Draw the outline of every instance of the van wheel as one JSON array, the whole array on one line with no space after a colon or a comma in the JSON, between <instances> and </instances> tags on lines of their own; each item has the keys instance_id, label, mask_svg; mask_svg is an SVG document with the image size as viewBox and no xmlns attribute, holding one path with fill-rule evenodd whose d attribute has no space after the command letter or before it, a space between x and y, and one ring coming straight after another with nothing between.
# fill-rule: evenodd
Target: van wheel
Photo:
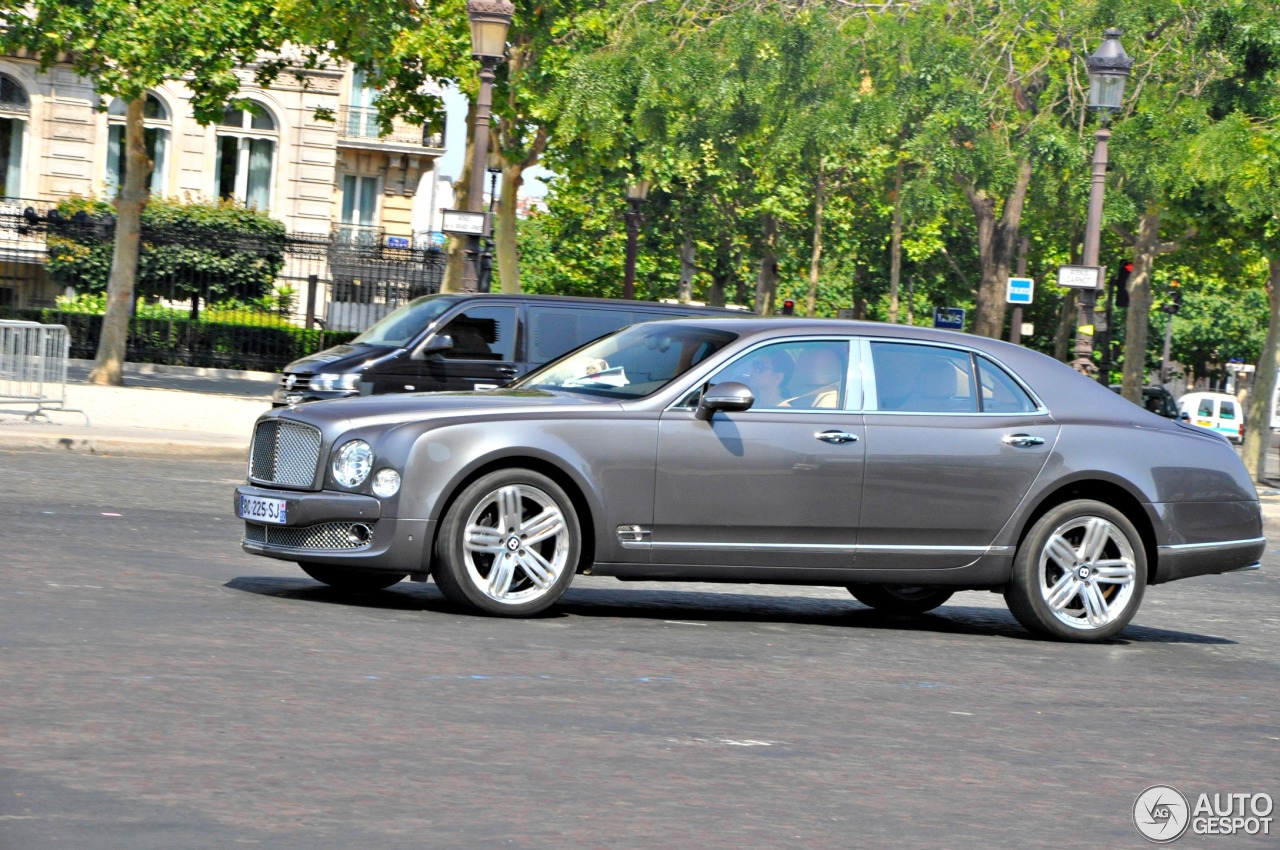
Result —
<instances>
[{"instance_id":1,"label":"van wheel","mask_svg":"<svg viewBox=\"0 0 1280 850\"><path fill-rule=\"evenodd\" d=\"M400 574L363 571L299 561L299 566L312 578L325 584L339 589L357 592L366 592L384 589L398 583L406 577L407 573Z\"/></svg>"},{"instance_id":2,"label":"van wheel","mask_svg":"<svg viewBox=\"0 0 1280 850\"><path fill-rule=\"evenodd\" d=\"M456 499L446 514L435 544L435 564L432 574L440 590L449 600L491 615L510 617L530 616L549 607L567 590L577 566L581 550L580 522L569 498L555 482L541 474L520 468L493 472L472 483Z\"/></svg>"},{"instance_id":3,"label":"van wheel","mask_svg":"<svg viewBox=\"0 0 1280 850\"><path fill-rule=\"evenodd\" d=\"M1076 500L1054 507L1034 524L1017 551L1010 583L1004 594L1011 613L1026 629L1038 634L1072 642L1095 642L1113 637L1130 622L1142 601L1147 573L1147 560L1141 538L1130 520L1111 506L1092 500Z\"/></svg>"},{"instance_id":4,"label":"van wheel","mask_svg":"<svg viewBox=\"0 0 1280 850\"><path fill-rule=\"evenodd\" d=\"M912 615L926 613L946 603L953 596L954 591L923 586L891 585L849 585L848 590L858 601L869 607L889 613L905 615Z\"/></svg>"}]
</instances>

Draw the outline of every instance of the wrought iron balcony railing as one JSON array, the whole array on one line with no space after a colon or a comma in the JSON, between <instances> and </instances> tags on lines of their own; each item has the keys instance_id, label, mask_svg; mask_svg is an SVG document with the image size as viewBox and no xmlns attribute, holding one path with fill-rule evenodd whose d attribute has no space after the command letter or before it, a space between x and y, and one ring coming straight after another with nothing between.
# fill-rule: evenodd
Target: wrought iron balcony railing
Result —
<instances>
[{"instance_id":1,"label":"wrought iron balcony railing","mask_svg":"<svg viewBox=\"0 0 1280 850\"><path fill-rule=\"evenodd\" d=\"M354 107L347 106L339 108L337 115L339 138L404 145L420 145L424 147L443 148L444 144L443 133L430 133L423 127L410 124L399 119L395 119L390 132L383 134L377 108Z\"/></svg>"}]
</instances>

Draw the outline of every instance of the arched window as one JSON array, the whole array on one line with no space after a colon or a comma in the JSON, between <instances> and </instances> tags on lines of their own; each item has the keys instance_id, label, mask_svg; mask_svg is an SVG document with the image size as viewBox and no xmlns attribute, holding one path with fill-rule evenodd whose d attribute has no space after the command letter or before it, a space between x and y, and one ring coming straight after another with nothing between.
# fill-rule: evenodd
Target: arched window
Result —
<instances>
[{"instance_id":1,"label":"arched window","mask_svg":"<svg viewBox=\"0 0 1280 850\"><path fill-rule=\"evenodd\" d=\"M30 112L30 100L25 90L19 82L9 75L0 73L0 182L0 197L9 198L20 197L22 188L22 174L23 146L26 127Z\"/></svg>"},{"instance_id":2,"label":"arched window","mask_svg":"<svg viewBox=\"0 0 1280 850\"><path fill-rule=\"evenodd\" d=\"M167 159L170 140L170 115L163 102L155 94L147 93L144 103L144 139L147 155L153 164L149 184L149 191L154 195L163 195L166 187ZM127 161L125 142L126 103L118 98L113 100L108 109L108 121L109 127L106 184L107 195L112 198L119 192L125 178Z\"/></svg>"},{"instance_id":3,"label":"arched window","mask_svg":"<svg viewBox=\"0 0 1280 850\"><path fill-rule=\"evenodd\" d=\"M227 108L217 128L216 190L219 198L232 198L264 211L270 207L270 190L274 165L274 156L279 136L276 122L265 106L255 103L249 109Z\"/></svg>"}]
</instances>

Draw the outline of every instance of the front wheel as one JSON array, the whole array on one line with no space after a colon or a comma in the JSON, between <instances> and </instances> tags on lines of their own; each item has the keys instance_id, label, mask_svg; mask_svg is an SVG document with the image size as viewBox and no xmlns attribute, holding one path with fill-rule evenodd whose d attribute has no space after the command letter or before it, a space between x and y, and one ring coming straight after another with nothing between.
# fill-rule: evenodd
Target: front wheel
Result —
<instances>
[{"instance_id":1,"label":"front wheel","mask_svg":"<svg viewBox=\"0 0 1280 850\"><path fill-rule=\"evenodd\" d=\"M953 591L923 586L889 585L849 585L848 590L858 601L869 607L889 613L904 615L913 615L926 613L946 603L953 596Z\"/></svg>"},{"instance_id":2,"label":"front wheel","mask_svg":"<svg viewBox=\"0 0 1280 850\"><path fill-rule=\"evenodd\" d=\"M299 566L312 578L323 583L339 589L357 592L369 592L384 589L398 583L406 577L407 573L398 574L362 571L311 563L300 562Z\"/></svg>"},{"instance_id":3,"label":"front wheel","mask_svg":"<svg viewBox=\"0 0 1280 850\"><path fill-rule=\"evenodd\" d=\"M452 601L491 615L511 617L529 616L548 608L566 591L576 570L581 550L581 527L575 510L564 490L548 477L529 470L511 469L495 471L476 480L459 495L444 517L435 546L435 563L432 574L441 592Z\"/></svg>"},{"instance_id":4,"label":"front wheel","mask_svg":"<svg viewBox=\"0 0 1280 850\"><path fill-rule=\"evenodd\" d=\"M1037 634L1075 642L1095 642L1113 637L1130 622L1141 602L1146 584L1147 560L1141 538L1130 520L1111 506L1092 500L1076 500L1054 507L1034 524L1017 551L1010 583L1004 596L1011 612L1024 627Z\"/></svg>"}]
</instances>

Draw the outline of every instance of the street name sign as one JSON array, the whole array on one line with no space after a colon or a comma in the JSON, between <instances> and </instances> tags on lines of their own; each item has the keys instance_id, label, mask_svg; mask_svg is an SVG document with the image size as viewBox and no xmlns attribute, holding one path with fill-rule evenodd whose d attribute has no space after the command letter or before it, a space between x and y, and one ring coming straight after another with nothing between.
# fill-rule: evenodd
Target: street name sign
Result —
<instances>
[{"instance_id":1,"label":"street name sign","mask_svg":"<svg viewBox=\"0 0 1280 850\"><path fill-rule=\"evenodd\" d=\"M447 209L442 211L442 232L466 235L484 235L485 214L481 212L475 212Z\"/></svg>"},{"instance_id":2,"label":"street name sign","mask_svg":"<svg viewBox=\"0 0 1280 850\"><path fill-rule=\"evenodd\" d=\"M1083 289L1103 289L1104 283L1105 267L1095 266L1060 265L1058 269L1058 285L1065 287Z\"/></svg>"}]
</instances>

